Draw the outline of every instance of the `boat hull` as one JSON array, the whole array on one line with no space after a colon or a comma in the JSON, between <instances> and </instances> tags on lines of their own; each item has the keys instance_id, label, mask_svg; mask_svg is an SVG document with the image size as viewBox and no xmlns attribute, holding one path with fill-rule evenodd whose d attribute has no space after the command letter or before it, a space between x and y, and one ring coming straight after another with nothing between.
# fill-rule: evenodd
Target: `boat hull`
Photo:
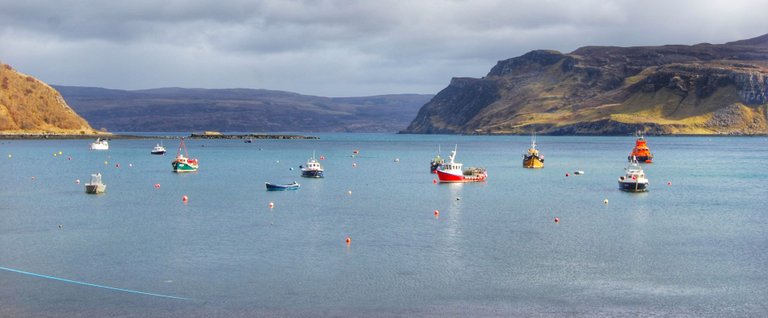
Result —
<instances>
[{"instance_id":1,"label":"boat hull","mask_svg":"<svg viewBox=\"0 0 768 318\"><path fill-rule=\"evenodd\" d=\"M482 182L486 180L487 176L486 174L472 175L467 175L447 172L442 170L436 170L437 175L438 179L441 183L455 183L478 182Z\"/></svg>"},{"instance_id":2,"label":"boat hull","mask_svg":"<svg viewBox=\"0 0 768 318\"><path fill-rule=\"evenodd\" d=\"M526 168L536 169L537 168L543 168L544 166L544 160L539 158L535 156L525 156L523 160L523 167Z\"/></svg>"},{"instance_id":3,"label":"boat hull","mask_svg":"<svg viewBox=\"0 0 768 318\"><path fill-rule=\"evenodd\" d=\"M618 182L620 190L628 192L644 192L648 190L648 182L625 181L623 181L619 180Z\"/></svg>"},{"instance_id":4,"label":"boat hull","mask_svg":"<svg viewBox=\"0 0 768 318\"><path fill-rule=\"evenodd\" d=\"M635 157L638 162L641 163L652 163L653 156L635 156L630 155L627 159L631 161L633 157Z\"/></svg>"},{"instance_id":5,"label":"boat hull","mask_svg":"<svg viewBox=\"0 0 768 318\"><path fill-rule=\"evenodd\" d=\"M325 176L324 175L323 171L319 170L302 170L301 176L307 178L322 178Z\"/></svg>"},{"instance_id":6,"label":"boat hull","mask_svg":"<svg viewBox=\"0 0 768 318\"><path fill-rule=\"evenodd\" d=\"M106 189L106 185L104 184L86 184L85 187L85 192L88 194L97 194L104 193Z\"/></svg>"},{"instance_id":7,"label":"boat hull","mask_svg":"<svg viewBox=\"0 0 768 318\"><path fill-rule=\"evenodd\" d=\"M298 190L300 186L299 184L292 184L282 185L278 184L266 183L266 189L269 191L275 191L294 190Z\"/></svg>"},{"instance_id":8,"label":"boat hull","mask_svg":"<svg viewBox=\"0 0 768 318\"><path fill-rule=\"evenodd\" d=\"M151 151L151 154L154 155L163 155L167 152L165 151Z\"/></svg>"},{"instance_id":9,"label":"boat hull","mask_svg":"<svg viewBox=\"0 0 768 318\"><path fill-rule=\"evenodd\" d=\"M98 144L91 144L90 149L93 150L108 150L109 148L109 146L108 145Z\"/></svg>"},{"instance_id":10,"label":"boat hull","mask_svg":"<svg viewBox=\"0 0 768 318\"><path fill-rule=\"evenodd\" d=\"M198 170L198 166L194 166L184 163L176 162L172 162L173 173L174 172L180 173L185 172L194 172Z\"/></svg>"}]
</instances>

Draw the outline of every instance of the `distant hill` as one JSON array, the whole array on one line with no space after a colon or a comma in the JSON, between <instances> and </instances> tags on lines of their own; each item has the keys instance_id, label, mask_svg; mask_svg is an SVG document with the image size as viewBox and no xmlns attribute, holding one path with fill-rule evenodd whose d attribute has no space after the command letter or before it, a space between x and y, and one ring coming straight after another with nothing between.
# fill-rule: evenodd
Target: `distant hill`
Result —
<instances>
[{"instance_id":1,"label":"distant hill","mask_svg":"<svg viewBox=\"0 0 768 318\"><path fill-rule=\"evenodd\" d=\"M547 50L532 51L522 56L501 61L483 78L456 78L419 111L404 133L437 133L528 134L532 132L548 134L627 134L639 130L655 134L768 134L768 35L724 44L673 45L642 47L582 47L568 54Z\"/></svg>"},{"instance_id":2,"label":"distant hill","mask_svg":"<svg viewBox=\"0 0 768 318\"><path fill-rule=\"evenodd\" d=\"M103 127L111 131L200 131L204 130L258 132L293 131L316 132L394 132L404 129L415 116L420 106L424 105L433 96L411 94L362 97L335 98L301 95L296 93L258 89L200 89L166 88L130 91L88 87L54 86L60 91L69 104L95 127Z\"/></svg>"},{"instance_id":3,"label":"distant hill","mask_svg":"<svg viewBox=\"0 0 768 318\"><path fill-rule=\"evenodd\" d=\"M9 65L0 63L0 134L92 134L96 133L87 122L71 109L57 91L48 85L33 77L16 71Z\"/></svg>"}]
</instances>

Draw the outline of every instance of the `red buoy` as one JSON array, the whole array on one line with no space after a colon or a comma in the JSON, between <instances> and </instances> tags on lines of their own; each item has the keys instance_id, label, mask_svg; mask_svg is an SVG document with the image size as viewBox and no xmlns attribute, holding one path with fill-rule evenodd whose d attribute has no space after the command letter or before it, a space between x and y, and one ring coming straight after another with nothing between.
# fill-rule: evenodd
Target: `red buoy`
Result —
<instances>
[{"instance_id":1,"label":"red buoy","mask_svg":"<svg viewBox=\"0 0 768 318\"><path fill-rule=\"evenodd\" d=\"M559 223L559 221L560 221L558 217L555 217L554 220L555 223Z\"/></svg>"},{"instance_id":2,"label":"red buoy","mask_svg":"<svg viewBox=\"0 0 768 318\"><path fill-rule=\"evenodd\" d=\"M182 201L186 203L187 201L188 203L188 197L187 195L183 195L182 197Z\"/></svg>"},{"instance_id":3,"label":"red buoy","mask_svg":"<svg viewBox=\"0 0 768 318\"><path fill-rule=\"evenodd\" d=\"M270 209L274 208L274 203L273 202L269 202L269 207Z\"/></svg>"},{"instance_id":4,"label":"red buoy","mask_svg":"<svg viewBox=\"0 0 768 318\"><path fill-rule=\"evenodd\" d=\"M569 173L566 173L565 176L568 177L569 177Z\"/></svg>"},{"instance_id":5,"label":"red buoy","mask_svg":"<svg viewBox=\"0 0 768 318\"><path fill-rule=\"evenodd\" d=\"M350 245L351 243L351 239L348 235L345 240L346 245Z\"/></svg>"},{"instance_id":6,"label":"red buoy","mask_svg":"<svg viewBox=\"0 0 768 318\"><path fill-rule=\"evenodd\" d=\"M669 186L673 185L672 184L671 181L668 181L667 184Z\"/></svg>"},{"instance_id":7,"label":"red buoy","mask_svg":"<svg viewBox=\"0 0 768 318\"><path fill-rule=\"evenodd\" d=\"M159 189L161 187L159 183L157 183L153 186L157 189Z\"/></svg>"},{"instance_id":8,"label":"red buoy","mask_svg":"<svg viewBox=\"0 0 768 318\"><path fill-rule=\"evenodd\" d=\"M437 217L439 216L439 210L434 210L434 216Z\"/></svg>"},{"instance_id":9,"label":"red buoy","mask_svg":"<svg viewBox=\"0 0 768 318\"><path fill-rule=\"evenodd\" d=\"M433 184L437 184L437 180L435 179L433 179Z\"/></svg>"}]
</instances>

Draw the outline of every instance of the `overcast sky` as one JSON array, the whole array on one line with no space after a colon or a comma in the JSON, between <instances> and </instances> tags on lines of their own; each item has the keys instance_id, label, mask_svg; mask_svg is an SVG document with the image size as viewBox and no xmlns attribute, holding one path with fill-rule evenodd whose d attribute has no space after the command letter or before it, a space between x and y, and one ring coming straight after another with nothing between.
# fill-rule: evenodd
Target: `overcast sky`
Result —
<instances>
[{"instance_id":1,"label":"overcast sky","mask_svg":"<svg viewBox=\"0 0 768 318\"><path fill-rule=\"evenodd\" d=\"M518 56L535 49L552 49L568 52L585 45L608 45L625 46L671 44L721 43L768 34L768 1L660 0L609 1L605 0L473 0L469 1L407 0L293 0L191 1L169 0L156 1L136 0L126 1L0 0L0 61L51 84L130 89L166 87L209 88L262 88L325 96L361 96L397 93L435 94L446 86L452 77L482 77L500 60Z\"/></svg>"}]
</instances>

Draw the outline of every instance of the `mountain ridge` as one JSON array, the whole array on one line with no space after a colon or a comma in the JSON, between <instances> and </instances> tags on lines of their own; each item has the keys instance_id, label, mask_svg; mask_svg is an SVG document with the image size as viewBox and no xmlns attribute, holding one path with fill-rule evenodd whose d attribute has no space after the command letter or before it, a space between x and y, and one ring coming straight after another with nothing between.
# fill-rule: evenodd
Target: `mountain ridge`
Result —
<instances>
[{"instance_id":1,"label":"mountain ridge","mask_svg":"<svg viewBox=\"0 0 768 318\"><path fill-rule=\"evenodd\" d=\"M628 134L638 130L656 134L767 134L766 118L768 103L768 34L754 38L721 44L673 45L628 47L606 46L585 46L566 54L551 50L535 50L518 57L500 61L482 78L456 78L423 107L404 133L525 134L533 132L545 134Z\"/></svg>"},{"instance_id":2,"label":"mountain ridge","mask_svg":"<svg viewBox=\"0 0 768 318\"><path fill-rule=\"evenodd\" d=\"M415 115L418 108L429 100L433 95L409 94L399 94L359 97L327 97L306 95L283 91L240 88L226 89L184 88L172 87L135 90L122 90L93 87L83 87L54 85L77 111L96 127L104 127L112 131L199 131L203 130L276 132L283 131L330 132L393 132L403 129Z\"/></svg>"}]
</instances>

